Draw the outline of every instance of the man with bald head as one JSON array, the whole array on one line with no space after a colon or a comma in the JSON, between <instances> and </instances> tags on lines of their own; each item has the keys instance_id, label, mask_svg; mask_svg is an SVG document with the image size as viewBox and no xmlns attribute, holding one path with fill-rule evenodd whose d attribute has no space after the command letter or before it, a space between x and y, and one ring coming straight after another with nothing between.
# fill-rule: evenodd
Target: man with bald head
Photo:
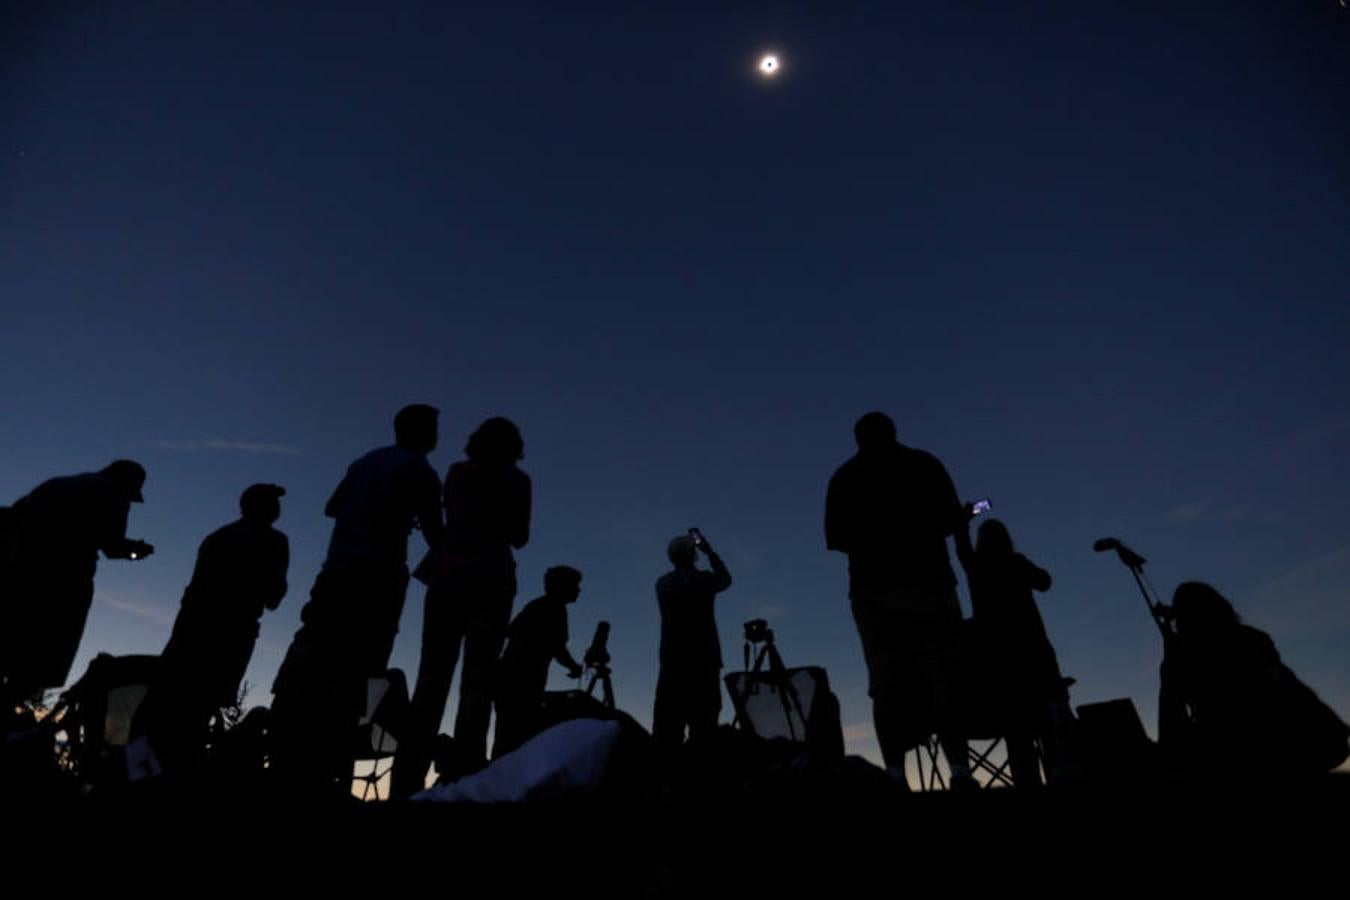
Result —
<instances>
[{"instance_id":1,"label":"man with bald head","mask_svg":"<svg viewBox=\"0 0 1350 900\"><path fill-rule=\"evenodd\" d=\"M825 521L827 549L848 554L851 604L868 668L876 734L888 772L904 784L904 753L939 734L956 784L970 784L967 744L960 733L954 698L957 637L962 616L946 542L949 536L968 542L967 517L945 466L932 454L899 444L892 419L876 411L862 417L854 426L857 453L839 468L828 485Z\"/></svg>"}]
</instances>

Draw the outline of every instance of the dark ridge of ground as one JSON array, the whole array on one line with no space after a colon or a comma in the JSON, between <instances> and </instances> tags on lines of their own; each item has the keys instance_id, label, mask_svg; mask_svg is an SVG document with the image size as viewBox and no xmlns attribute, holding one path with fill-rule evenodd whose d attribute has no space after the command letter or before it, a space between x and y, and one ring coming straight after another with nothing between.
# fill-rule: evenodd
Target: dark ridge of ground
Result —
<instances>
[{"instance_id":1,"label":"dark ridge of ground","mask_svg":"<svg viewBox=\"0 0 1350 900\"><path fill-rule=\"evenodd\" d=\"M1282 785L1131 785L1022 792L832 794L828 791L781 789L718 798L694 791L643 798L585 797L521 806L468 806L407 803L306 803L244 791L200 795L155 793L91 796L52 802L5 804L5 870L12 885L40 876L66 897L66 889L116 887L141 896L253 893L290 896L427 893L444 897L481 896L477 883L497 896L679 897L900 896L919 890L957 897L1016 887L1059 896L1142 890L1153 892L1241 890L1276 884L1282 896L1304 896L1343 882L1350 843L1350 775L1331 775L1313 782Z\"/></svg>"}]
</instances>

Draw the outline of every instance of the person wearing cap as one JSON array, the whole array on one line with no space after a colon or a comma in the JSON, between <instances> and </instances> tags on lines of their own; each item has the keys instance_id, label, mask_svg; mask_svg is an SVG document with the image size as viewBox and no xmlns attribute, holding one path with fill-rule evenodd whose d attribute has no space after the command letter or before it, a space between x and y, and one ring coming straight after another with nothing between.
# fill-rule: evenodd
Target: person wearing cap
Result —
<instances>
[{"instance_id":1,"label":"person wearing cap","mask_svg":"<svg viewBox=\"0 0 1350 900\"><path fill-rule=\"evenodd\" d=\"M117 460L100 471L50 479L13 504L8 514L7 539L0 551L0 680L4 686L4 703L30 698L41 689L65 685L82 637L91 604L99 553L110 559L141 559L153 552L151 544L125 537L130 504L143 502L144 468L131 460Z\"/></svg>"},{"instance_id":2,"label":"person wearing cap","mask_svg":"<svg viewBox=\"0 0 1350 900\"><path fill-rule=\"evenodd\" d=\"M170 637L161 656L160 671L136 717L135 732L148 735L160 763L171 768L203 750L211 715L237 702L241 684L259 635L262 612L276 610L287 590L289 547L286 535L273 527L281 512L280 499L286 491L276 484L253 484L240 497L241 518L209 534L200 544L195 567Z\"/></svg>"},{"instance_id":3,"label":"person wearing cap","mask_svg":"<svg viewBox=\"0 0 1350 900\"><path fill-rule=\"evenodd\" d=\"M875 730L887 771L904 787L904 753L938 734L956 786L971 787L968 749L957 710L957 647L962 616L946 541L953 536L964 558L969 540L966 514L945 466L932 454L898 443L894 421L881 412L869 412L853 428L858 451L835 472L828 485L824 525L827 549L848 555L850 600L868 671Z\"/></svg>"},{"instance_id":4,"label":"person wearing cap","mask_svg":"<svg viewBox=\"0 0 1350 900\"><path fill-rule=\"evenodd\" d=\"M352 463L324 509L335 520L326 558L301 614L301 621L273 684L273 769L295 786L346 791L351 776L350 739L363 711L368 679L385 673L404 604L409 575L407 560L409 534L419 529L429 546L438 546L443 530L440 502L440 481L427 459L438 443L438 410L418 403L402 408L394 419L395 444L371 451Z\"/></svg>"},{"instance_id":5,"label":"person wearing cap","mask_svg":"<svg viewBox=\"0 0 1350 900\"><path fill-rule=\"evenodd\" d=\"M722 705L720 675L723 664L714 613L715 597L733 584L730 572L705 539L696 541L693 535L681 535L668 542L667 555L674 568L656 581L656 592L661 620L658 681L655 692L652 735L657 746L670 750L683 744L687 727L690 742L702 740L715 730ZM706 554L711 570L699 570L695 564L698 551Z\"/></svg>"}]
</instances>

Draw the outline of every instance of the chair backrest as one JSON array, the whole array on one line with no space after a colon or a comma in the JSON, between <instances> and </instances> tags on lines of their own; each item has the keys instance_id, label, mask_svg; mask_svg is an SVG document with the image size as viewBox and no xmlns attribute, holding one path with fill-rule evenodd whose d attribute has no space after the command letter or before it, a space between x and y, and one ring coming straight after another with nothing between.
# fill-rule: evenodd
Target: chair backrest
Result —
<instances>
[{"instance_id":1,"label":"chair backrest","mask_svg":"<svg viewBox=\"0 0 1350 900\"><path fill-rule=\"evenodd\" d=\"M1080 705L1077 710L1083 761L1093 779L1105 782L1138 781L1154 775L1157 761L1156 746L1148 736L1132 700L1123 698L1103 702Z\"/></svg>"},{"instance_id":2,"label":"chair backrest","mask_svg":"<svg viewBox=\"0 0 1350 900\"><path fill-rule=\"evenodd\" d=\"M381 765L381 760L387 760L397 753L400 739L405 733L410 713L410 706L405 677L401 670L391 669L368 679L364 712L353 735L350 755L353 762L353 792L362 799L384 799L388 794L392 762Z\"/></svg>"},{"instance_id":3,"label":"chair backrest","mask_svg":"<svg viewBox=\"0 0 1350 900\"><path fill-rule=\"evenodd\" d=\"M405 675L398 669L391 669L368 680L365 710L359 722L353 753L353 759L364 760L386 758L397 753L400 738L404 733L410 707Z\"/></svg>"},{"instance_id":4,"label":"chair backrest","mask_svg":"<svg viewBox=\"0 0 1350 900\"><path fill-rule=\"evenodd\" d=\"M782 669L782 678L776 678L770 670L728 673L724 680L733 703L737 720L745 730L759 737L769 739L785 739L810 745L812 750L843 756L843 740L837 700L830 690L826 671L818 666Z\"/></svg>"},{"instance_id":5,"label":"chair backrest","mask_svg":"<svg viewBox=\"0 0 1350 900\"><path fill-rule=\"evenodd\" d=\"M141 655L114 656L99 653L91 662L85 674L62 695L62 700L76 716L85 741L89 747L125 747L130 739L131 723L158 671L160 660L159 656Z\"/></svg>"},{"instance_id":6,"label":"chair backrest","mask_svg":"<svg viewBox=\"0 0 1350 900\"><path fill-rule=\"evenodd\" d=\"M67 735L72 756L83 780L89 783L116 782L126 778L125 749L130 741L133 720L158 672L160 661L159 656L143 655L114 656L101 653L92 660L84 675L61 695L56 730Z\"/></svg>"}]
</instances>

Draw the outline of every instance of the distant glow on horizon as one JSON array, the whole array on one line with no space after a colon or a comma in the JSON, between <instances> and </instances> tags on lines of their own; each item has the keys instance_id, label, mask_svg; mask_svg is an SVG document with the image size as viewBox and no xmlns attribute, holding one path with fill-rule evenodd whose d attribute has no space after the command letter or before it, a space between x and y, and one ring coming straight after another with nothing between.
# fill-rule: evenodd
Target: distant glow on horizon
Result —
<instances>
[{"instance_id":1,"label":"distant glow on horizon","mask_svg":"<svg viewBox=\"0 0 1350 900\"><path fill-rule=\"evenodd\" d=\"M767 54L763 56L758 64L758 70L764 77L771 78L776 76L781 68L781 64L779 58L774 54Z\"/></svg>"}]
</instances>

